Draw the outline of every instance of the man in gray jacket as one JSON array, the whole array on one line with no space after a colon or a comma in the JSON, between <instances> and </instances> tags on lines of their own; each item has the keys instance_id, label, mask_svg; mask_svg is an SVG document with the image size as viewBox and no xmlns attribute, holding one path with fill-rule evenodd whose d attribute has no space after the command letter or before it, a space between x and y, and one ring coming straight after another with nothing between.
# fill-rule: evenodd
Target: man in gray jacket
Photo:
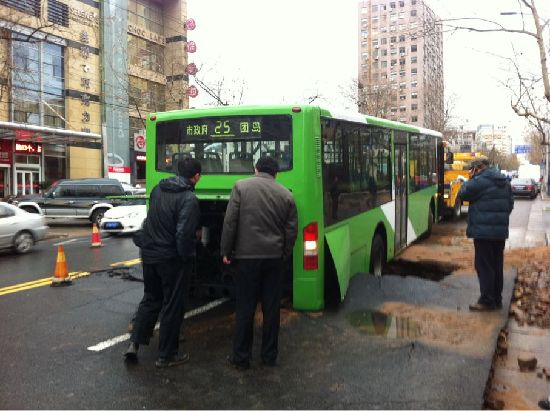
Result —
<instances>
[{"instance_id":1,"label":"man in gray jacket","mask_svg":"<svg viewBox=\"0 0 550 411\"><path fill-rule=\"evenodd\" d=\"M291 257L297 234L297 211L292 195L287 189L274 180L279 169L277 161L270 157L261 157L255 165L256 177L238 181L233 188L225 216L221 242L221 252L224 264L236 264L236 323L232 354L227 361L236 368L243 370L249 368L252 351L254 316L258 299L262 303L263 326L261 356L263 365L274 366L278 353L278 337L280 322L280 309L282 265L284 259Z\"/></svg>"}]
</instances>

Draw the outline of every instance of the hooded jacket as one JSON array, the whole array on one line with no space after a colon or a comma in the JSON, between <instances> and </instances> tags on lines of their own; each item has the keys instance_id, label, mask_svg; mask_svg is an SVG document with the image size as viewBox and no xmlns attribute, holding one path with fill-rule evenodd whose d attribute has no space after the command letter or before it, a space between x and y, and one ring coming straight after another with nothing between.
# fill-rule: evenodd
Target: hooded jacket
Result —
<instances>
[{"instance_id":1,"label":"hooded jacket","mask_svg":"<svg viewBox=\"0 0 550 411\"><path fill-rule=\"evenodd\" d=\"M501 240L507 239L509 234L509 215L513 209L514 203L510 184L505 176L494 168L486 168L476 175L471 179L463 184L459 192L460 198L465 201L469 201L467 236L474 239Z\"/></svg>"},{"instance_id":2,"label":"hooded jacket","mask_svg":"<svg viewBox=\"0 0 550 411\"><path fill-rule=\"evenodd\" d=\"M199 204L194 191L194 187L188 179L180 176L175 176L161 181L152 191L149 200L149 208L141 237L136 243L141 249L143 263L151 264L164 262L178 257L185 261L195 255L196 231L199 224L200 216Z\"/></svg>"}]
</instances>

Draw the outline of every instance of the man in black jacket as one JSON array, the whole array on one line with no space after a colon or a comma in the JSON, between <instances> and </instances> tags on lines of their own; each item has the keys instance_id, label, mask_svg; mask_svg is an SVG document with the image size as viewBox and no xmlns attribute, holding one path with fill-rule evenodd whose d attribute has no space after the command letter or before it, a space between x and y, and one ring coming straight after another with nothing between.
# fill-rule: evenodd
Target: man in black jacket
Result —
<instances>
[{"instance_id":1,"label":"man in black jacket","mask_svg":"<svg viewBox=\"0 0 550 411\"><path fill-rule=\"evenodd\" d=\"M221 243L221 252L224 264L236 264L236 322L232 356L227 359L237 369L249 369L252 348L254 316L258 300L262 301L263 327L261 355L263 365L274 366L278 353L278 337L280 322L280 310L282 263L285 258L291 257L297 234L297 213L295 203L290 191L274 180L279 169L277 161L270 157L261 157L256 164L256 177L238 181L234 186L225 215Z\"/></svg>"},{"instance_id":2,"label":"man in black jacket","mask_svg":"<svg viewBox=\"0 0 550 411\"><path fill-rule=\"evenodd\" d=\"M188 158L178 161L178 176L162 180L151 192L147 217L143 230L135 243L140 247L143 266L144 286L144 296L138 308L131 337L131 343L125 354L126 359L137 359L137 351L140 344L148 344L158 317L161 312L159 336L159 356L154 365L161 368L183 364L189 360L188 352L180 356L178 352L180 327L183 319L186 292L195 253L196 229L199 223L200 213L198 201L194 193L194 187L200 179L201 165L197 160Z\"/></svg>"},{"instance_id":3,"label":"man in black jacket","mask_svg":"<svg viewBox=\"0 0 550 411\"><path fill-rule=\"evenodd\" d=\"M475 159L470 166L470 180L464 183L459 192L460 200L469 201L467 236L474 239L475 257L475 268L478 275L480 287L480 296L477 303L470 305L469 309L476 312L496 310L502 308L503 272L503 254L506 240L509 234L509 217L514 205L513 197L509 181L495 168L491 167L488 159Z\"/></svg>"}]
</instances>

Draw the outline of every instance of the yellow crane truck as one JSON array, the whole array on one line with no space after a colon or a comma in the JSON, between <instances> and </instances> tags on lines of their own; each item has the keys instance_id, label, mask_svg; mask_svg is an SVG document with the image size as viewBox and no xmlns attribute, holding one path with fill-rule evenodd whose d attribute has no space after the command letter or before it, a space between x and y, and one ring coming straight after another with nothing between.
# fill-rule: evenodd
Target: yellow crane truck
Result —
<instances>
[{"instance_id":1,"label":"yellow crane truck","mask_svg":"<svg viewBox=\"0 0 550 411\"><path fill-rule=\"evenodd\" d=\"M469 168L471 161L477 158L486 158L482 154L477 152L461 153L452 153L447 150L445 160L444 183L444 197L443 201L444 207L444 215L450 216L454 219L460 218L462 205L467 205L467 202L463 202L458 195L460 189L463 182L469 180Z\"/></svg>"}]
</instances>

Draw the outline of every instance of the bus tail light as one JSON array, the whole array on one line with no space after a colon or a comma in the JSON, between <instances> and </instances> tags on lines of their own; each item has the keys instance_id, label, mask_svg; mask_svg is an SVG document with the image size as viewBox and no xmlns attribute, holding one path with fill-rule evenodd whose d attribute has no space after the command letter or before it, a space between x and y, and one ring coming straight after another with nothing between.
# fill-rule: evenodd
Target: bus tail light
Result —
<instances>
[{"instance_id":1,"label":"bus tail light","mask_svg":"<svg viewBox=\"0 0 550 411\"><path fill-rule=\"evenodd\" d=\"M309 224L305 227L303 231L304 247L304 253L303 266L304 270L314 270L318 269L318 226L317 221Z\"/></svg>"}]
</instances>

